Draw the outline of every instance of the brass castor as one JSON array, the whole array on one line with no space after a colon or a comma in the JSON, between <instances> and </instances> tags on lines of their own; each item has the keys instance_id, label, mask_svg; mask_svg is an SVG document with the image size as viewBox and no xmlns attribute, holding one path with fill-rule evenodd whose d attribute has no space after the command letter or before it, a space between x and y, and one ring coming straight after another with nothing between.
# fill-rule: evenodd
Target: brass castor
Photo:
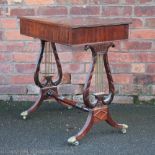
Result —
<instances>
[{"instance_id":1,"label":"brass castor","mask_svg":"<svg viewBox=\"0 0 155 155\"><path fill-rule=\"evenodd\" d=\"M72 145L76 145L75 146L79 145L79 141L77 141L75 136L72 136L74 137L70 137L68 140L68 143Z\"/></svg>"},{"instance_id":2,"label":"brass castor","mask_svg":"<svg viewBox=\"0 0 155 155\"><path fill-rule=\"evenodd\" d=\"M127 132L128 126L129 125L123 124L122 123L123 128L122 126L121 132L124 134Z\"/></svg>"},{"instance_id":3,"label":"brass castor","mask_svg":"<svg viewBox=\"0 0 155 155\"><path fill-rule=\"evenodd\" d=\"M20 114L24 120L27 119L28 113L29 112L25 111Z\"/></svg>"},{"instance_id":4,"label":"brass castor","mask_svg":"<svg viewBox=\"0 0 155 155\"><path fill-rule=\"evenodd\" d=\"M69 110L73 109L73 107L71 106L67 106L68 111Z\"/></svg>"}]
</instances>

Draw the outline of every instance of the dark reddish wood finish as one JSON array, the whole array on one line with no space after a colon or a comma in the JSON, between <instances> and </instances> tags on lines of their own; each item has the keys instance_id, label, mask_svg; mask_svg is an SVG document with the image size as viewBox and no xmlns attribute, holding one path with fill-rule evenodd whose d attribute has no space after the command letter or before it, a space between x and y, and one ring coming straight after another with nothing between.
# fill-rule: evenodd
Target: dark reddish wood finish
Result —
<instances>
[{"instance_id":1,"label":"dark reddish wood finish","mask_svg":"<svg viewBox=\"0 0 155 155\"><path fill-rule=\"evenodd\" d=\"M123 128L123 124L119 124L112 119L110 113L109 114L109 110L108 106L105 105L105 106L93 108L94 109L90 110L85 124L81 130L79 131L77 135L75 135L77 141L81 140L89 131L92 127L95 124L101 121L105 121L111 126L116 128L121 129Z\"/></svg>"},{"instance_id":2,"label":"dark reddish wood finish","mask_svg":"<svg viewBox=\"0 0 155 155\"><path fill-rule=\"evenodd\" d=\"M45 42L47 42L42 40L41 43L41 50L37 65L34 75L34 80L36 85L41 88L45 87L56 86L59 84L60 84L60 83L62 79L62 69L58 54L56 48L55 43L51 43L52 49L53 49L53 53L55 58L58 72L58 79L55 81L52 80L52 77L45 77L46 82L45 80L43 84L41 80L40 82L39 75L40 67L43 57L44 50L45 46Z\"/></svg>"},{"instance_id":3,"label":"dark reddish wood finish","mask_svg":"<svg viewBox=\"0 0 155 155\"><path fill-rule=\"evenodd\" d=\"M87 49L91 49L92 53L93 62L92 63L90 70L88 74L87 80L86 80L83 93L83 98L85 106L91 108L95 107L100 104L110 104L113 99L114 95L115 88L114 87L113 81L110 69L108 59L108 55L107 55L109 47L114 47L114 44L111 42L106 42L108 43L103 43L92 45L86 45L85 47L86 51ZM94 103L92 104L89 100L89 90L91 83L92 78L94 71L95 66L98 52L99 52L103 55L103 59L106 73L108 81L109 87L109 94L105 99L104 95L103 98L99 99L99 97L97 97L97 100L95 104Z\"/></svg>"},{"instance_id":4,"label":"dark reddish wood finish","mask_svg":"<svg viewBox=\"0 0 155 155\"><path fill-rule=\"evenodd\" d=\"M40 39L42 48L34 76L35 84L40 87L40 96L33 106L26 111L21 114L25 119L28 114L33 112L41 105L42 101L53 98L61 104L68 106L72 106L83 110L89 112L87 120L84 126L80 132L70 140L74 143L73 140L77 141L83 138L95 123L99 122L104 120L113 127L122 129L126 130L127 126L123 124L119 124L112 120L108 109L108 105L112 102L114 95L115 90L111 73L108 60L108 49L115 46L112 42L99 43L95 43L112 40L128 39L128 29L130 21L126 21L104 20L101 18L75 18L63 17L55 18L51 17L46 19L33 17L20 17L21 33L32 37L36 37ZM61 65L56 48L55 43L58 43L70 45L75 44L83 44L87 43L84 50L91 49L92 53L92 63L85 84L83 94L83 98L84 104L79 103L75 101L67 99L62 96L58 95L57 87L60 83L62 78L62 70ZM102 94L104 95L95 96L96 100L95 104L89 100L89 89L90 87L95 65L97 60L97 54L99 53L103 55L103 60L109 86L109 95ZM47 41L51 42L52 47L54 56L56 62L58 73L58 79L54 82L51 77L46 77L46 82L42 83L39 78L40 65L42 61L45 45ZM94 43L96 44L89 44Z\"/></svg>"},{"instance_id":5,"label":"dark reddish wood finish","mask_svg":"<svg viewBox=\"0 0 155 155\"><path fill-rule=\"evenodd\" d=\"M128 25L130 21L104 19L100 17L92 17L94 18L88 17L83 18L65 17L50 17L46 18L34 17L20 17L20 32L25 35L36 38L40 38L41 40L45 40L63 44L73 45L74 44L79 44L90 43L115 40L126 39L128 38Z\"/></svg>"}]
</instances>

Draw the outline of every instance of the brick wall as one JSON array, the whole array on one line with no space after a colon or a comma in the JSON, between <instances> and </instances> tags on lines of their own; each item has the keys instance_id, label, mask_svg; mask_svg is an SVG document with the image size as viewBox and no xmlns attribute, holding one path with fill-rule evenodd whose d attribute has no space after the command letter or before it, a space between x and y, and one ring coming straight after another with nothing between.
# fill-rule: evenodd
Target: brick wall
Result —
<instances>
[{"instance_id":1,"label":"brick wall","mask_svg":"<svg viewBox=\"0 0 155 155\"><path fill-rule=\"evenodd\" d=\"M54 15L58 16L63 15L86 16L91 15L93 16L100 15L106 18L133 18L133 23L130 27L130 38L126 41L116 41L116 48L112 50L109 54L116 90L115 102L122 103L130 103L137 102L137 100L146 101L154 99L155 91L155 12L155 0L0 0L0 99L5 100L33 100L36 98L34 94L38 94L38 88L33 85L33 74L35 66L35 61L38 55L39 48L39 40L20 35L19 30L19 21L17 16L33 15ZM60 56L63 66L65 72L70 74L65 74L64 81L69 84L63 86L62 93L66 92L70 95L73 91L78 94L81 93L87 70L90 59L90 55L88 52L84 52L81 48L78 49L70 48L63 46L57 46L60 52ZM72 54L72 50L78 50Z\"/></svg>"}]
</instances>

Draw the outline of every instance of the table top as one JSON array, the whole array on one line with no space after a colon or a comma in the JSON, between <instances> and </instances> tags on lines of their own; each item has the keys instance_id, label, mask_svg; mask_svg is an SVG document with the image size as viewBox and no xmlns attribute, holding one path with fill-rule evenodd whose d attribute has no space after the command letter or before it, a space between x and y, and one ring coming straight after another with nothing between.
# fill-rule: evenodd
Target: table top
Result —
<instances>
[{"instance_id":1,"label":"table top","mask_svg":"<svg viewBox=\"0 0 155 155\"><path fill-rule=\"evenodd\" d=\"M51 41L64 44L80 44L96 42L109 41L114 40L127 39L128 37L128 26L131 22L131 20L113 19L105 19L102 17L72 17L68 16L60 17L42 17L35 16L31 17L20 17L20 26L21 34L27 35L32 37L39 38L39 39Z\"/></svg>"},{"instance_id":2,"label":"table top","mask_svg":"<svg viewBox=\"0 0 155 155\"><path fill-rule=\"evenodd\" d=\"M21 17L21 19L25 19L39 22L41 23L52 24L58 25L63 27L74 28L90 27L103 26L112 25L129 24L131 23L131 20L127 19L128 20L116 19L105 19L102 17L69 17L71 16L64 17L66 16L58 17L48 17L32 16L34 17L30 16L26 16L28 17Z\"/></svg>"}]
</instances>

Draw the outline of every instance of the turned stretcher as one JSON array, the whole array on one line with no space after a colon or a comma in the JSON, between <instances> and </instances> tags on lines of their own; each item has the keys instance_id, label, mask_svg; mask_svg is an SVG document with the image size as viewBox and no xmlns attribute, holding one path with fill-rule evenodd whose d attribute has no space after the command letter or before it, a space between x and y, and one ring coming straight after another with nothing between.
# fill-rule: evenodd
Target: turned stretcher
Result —
<instances>
[{"instance_id":1,"label":"turned stretcher","mask_svg":"<svg viewBox=\"0 0 155 155\"><path fill-rule=\"evenodd\" d=\"M61 104L78 108L85 111L89 113L87 120L84 126L79 133L72 137L68 139L68 143L78 145L80 140L84 137L94 124L100 121L105 121L112 126L119 129L124 133L126 133L127 125L123 124L119 124L114 121L111 117L108 106L113 100L115 90L111 73L108 60L108 51L110 47L114 47L114 43L111 41L118 40L127 39L128 37L129 25L132 21L116 20L104 19L100 17L82 17L78 18L72 17L49 17L45 18L37 17L20 17L20 30L21 34L40 39L41 41L41 50L40 54L34 75L34 79L35 83L40 89L40 95L38 99L34 105L27 110L21 113L21 115L25 120L28 115L36 110L41 104L45 100L54 98L57 102ZM55 43L65 44L70 46L79 44L83 45L85 50L90 50L92 54L92 62L86 80L83 91L83 104L73 100L68 99L59 94L57 87L61 82L63 74L61 65L59 57L57 51ZM103 89L104 79L103 75L105 72L108 83L108 93L104 93ZM92 82L94 76L94 92L92 93L90 89ZM41 70L41 63L45 64L44 74ZM57 69L56 76L54 75L53 68ZM42 73L44 80L41 80L40 75ZM90 100L90 96L94 97L93 101Z\"/></svg>"}]
</instances>

